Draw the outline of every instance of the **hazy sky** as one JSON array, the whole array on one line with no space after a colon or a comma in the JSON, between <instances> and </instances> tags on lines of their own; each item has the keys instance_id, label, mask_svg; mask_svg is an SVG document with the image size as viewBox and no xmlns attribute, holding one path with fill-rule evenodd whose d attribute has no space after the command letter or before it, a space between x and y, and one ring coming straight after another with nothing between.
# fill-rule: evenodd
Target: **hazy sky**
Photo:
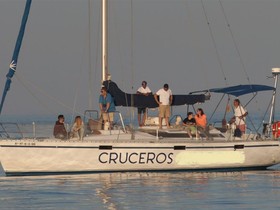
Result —
<instances>
[{"instance_id":1,"label":"hazy sky","mask_svg":"<svg viewBox=\"0 0 280 210\"><path fill-rule=\"evenodd\" d=\"M136 92L142 80L146 80L154 93L167 82L174 94L182 94L197 90L232 85L254 83L273 85L273 81L265 78L270 75L271 67L280 67L280 0L132 0L111 0L109 8L109 67L112 78L125 92ZM100 0L63 0L33 0L20 55L16 74L14 78L3 109L2 114L21 114L46 114L55 116L60 113L81 113L90 106L96 107L100 88ZM9 65L11 59L25 4L24 0L0 0L0 83L1 95ZM210 114L217 102L216 96L212 96L214 100L201 106ZM261 98L253 105L255 110L266 105L270 97ZM207 19L210 24L210 31L207 23ZM91 35L89 43L89 30Z\"/></svg>"}]
</instances>

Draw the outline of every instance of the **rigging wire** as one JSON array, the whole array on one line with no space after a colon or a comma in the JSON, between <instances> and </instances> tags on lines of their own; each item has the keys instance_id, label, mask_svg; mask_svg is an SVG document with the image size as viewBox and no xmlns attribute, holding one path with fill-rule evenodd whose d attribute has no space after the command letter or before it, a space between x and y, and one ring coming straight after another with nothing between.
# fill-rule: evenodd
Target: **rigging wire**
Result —
<instances>
[{"instance_id":1,"label":"rigging wire","mask_svg":"<svg viewBox=\"0 0 280 210\"><path fill-rule=\"evenodd\" d=\"M133 92L134 89L134 85L133 87L134 81L134 19L133 4L133 0L131 0L130 6L131 8L131 15L130 13L131 17L131 81L132 79L131 84L131 88Z\"/></svg>"},{"instance_id":2,"label":"rigging wire","mask_svg":"<svg viewBox=\"0 0 280 210\"><path fill-rule=\"evenodd\" d=\"M99 9L97 11L95 16L93 15L93 8L99 8L99 7L100 5L95 6L93 1L92 0L88 0L88 37L87 35L88 43L88 65L89 63L88 74L89 78L88 79L88 103L89 109L93 109L94 105L93 107L94 102L99 95L99 86L97 91L96 92L94 87L98 87L97 86L93 84L99 84L100 86L103 84L100 84L101 81L98 76L98 72L100 72L101 67L98 66L99 62L97 61L101 60L100 55L101 49L101 45L99 44L94 45L94 43L100 43L101 37L101 10ZM95 51L91 51L93 46L95 46ZM91 33L93 28L94 28L94 30L95 34ZM94 25L95 21L97 24L96 28ZM97 21L96 19L96 22L94 18L96 16ZM92 60L92 58L94 54L94 58ZM94 40L96 41L91 41ZM91 61L94 60L93 62Z\"/></svg>"},{"instance_id":3,"label":"rigging wire","mask_svg":"<svg viewBox=\"0 0 280 210\"><path fill-rule=\"evenodd\" d=\"M18 71L16 75L15 75L18 80L25 88L35 99L40 104L47 110L51 112L52 114L56 114L58 110L54 110L48 106L38 97L37 98L36 92L41 93L40 95L44 95L45 97L51 99L49 100L54 101L58 104L70 111L71 111L71 122L73 121L74 115L75 113L81 115L83 115L83 113L79 113L78 111L75 111L78 99L78 91L80 86L81 88L82 80L84 59L86 54L86 47L88 43L86 41L84 42L83 53L80 63L79 72L80 72L79 77L76 81L79 81L75 84L78 86L74 89L76 90L74 95L73 106L71 107L67 105L61 101L50 95L45 91L37 85L31 82L24 78L24 76L20 73ZM87 40L83 38L82 38L82 40Z\"/></svg>"},{"instance_id":4,"label":"rigging wire","mask_svg":"<svg viewBox=\"0 0 280 210\"><path fill-rule=\"evenodd\" d=\"M210 34L215 50L217 58L220 68L221 71L223 75L226 86L228 86L227 78L226 77L222 63L220 55L218 51L217 45L215 40L214 37L213 32L211 27L209 18L208 18L204 3L203 4L203 0L201 0L201 2L205 18L207 22L208 27Z\"/></svg>"},{"instance_id":5,"label":"rigging wire","mask_svg":"<svg viewBox=\"0 0 280 210\"><path fill-rule=\"evenodd\" d=\"M91 86L92 82L92 67L91 56L92 58L91 51L91 7L91 0L88 0L88 55L89 75L88 80L89 84L88 93L88 103L89 109L92 109L92 96L93 91Z\"/></svg>"},{"instance_id":6,"label":"rigging wire","mask_svg":"<svg viewBox=\"0 0 280 210\"><path fill-rule=\"evenodd\" d=\"M89 88L93 88L93 85L94 84L100 84L100 79L98 82L97 80L98 77L97 72L101 72L96 69L98 69L98 60L102 61L101 60L101 57L98 56L102 54L98 52L101 52L101 45L97 44L96 50L95 53L95 59L94 72L94 79L93 84L90 84L89 83ZM100 43L99 40L101 40L101 11L102 10L98 9L99 15L97 15L98 19L97 24L98 24L96 28L97 28L96 42L94 43ZM98 98L98 93L100 92L93 91L93 99ZM102 68L100 66L100 68L99 70ZM89 47L91 47L90 45ZM94 9L94 6L93 7ZM91 72L91 69L90 70Z\"/></svg>"},{"instance_id":7,"label":"rigging wire","mask_svg":"<svg viewBox=\"0 0 280 210\"><path fill-rule=\"evenodd\" d=\"M74 95L73 106L71 107L63 103L63 102L48 94L42 89L38 86L24 78L22 74L17 72L15 75L18 80L25 88L35 99L38 103L42 105L45 109L49 111L53 114L56 114L57 112L58 111L54 110L45 104L40 98L36 96L36 92L38 92L50 99L51 101L55 101L58 104L70 111L71 109L71 123L73 120L75 112L76 113L80 115L83 115L83 113L79 113L78 111L75 111L77 103L78 95L78 91L79 87L81 87L82 82L83 62L86 52L84 50L82 58L79 67L80 65L80 70L79 79L74 81L78 81L76 89L75 88L76 92ZM87 44L87 43L84 44L86 45L82 48L85 49ZM87 39L82 39L85 40Z\"/></svg>"},{"instance_id":8,"label":"rigging wire","mask_svg":"<svg viewBox=\"0 0 280 210\"><path fill-rule=\"evenodd\" d=\"M250 84L251 84L249 76L246 70L244 61L242 58L237 42L233 34L233 32L230 25L229 20L225 12L224 6L223 5L222 0L219 0L219 4L221 8L221 10L225 20L227 28L228 28L230 35L234 45L234 47L238 55L242 68L243 71L250 86ZM210 32L213 42L214 43L217 54L217 57L219 62L221 66L222 71L223 69L221 63L220 57L218 53L217 46L216 46L214 38L211 27L210 26L209 20L206 13L205 7L203 3L203 0L201 0L202 5L205 13L206 20L207 20ZM229 101L231 97L228 94L228 101ZM258 101L256 100L255 99L255 103L258 104ZM253 92L253 96L254 98L254 94ZM253 123L252 126L254 127Z\"/></svg>"},{"instance_id":9,"label":"rigging wire","mask_svg":"<svg viewBox=\"0 0 280 210\"><path fill-rule=\"evenodd\" d=\"M38 102L39 103L47 110L48 110L54 114L58 113L56 112L58 111L51 108L44 103L42 101L39 97L37 97L34 90L35 90L43 95L48 98L67 109L67 110L72 111L73 108L63 103L63 102L48 94L47 93L47 92L42 89L37 85L27 80L22 76L21 77L19 73L15 75L15 76L18 80ZM81 115L82 115L82 113L76 112L77 113Z\"/></svg>"},{"instance_id":10,"label":"rigging wire","mask_svg":"<svg viewBox=\"0 0 280 210\"><path fill-rule=\"evenodd\" d=\"M75 92L74 97L73 105L72 107L72 111L71 122L75 121L74 120L74 115L76 112L75 110L77 105L78 97L79 90L82 85L82 81L84 62L83 62L87 52L85 51L87 51L86 46L83 46L84 50L81 61L79 70L80 74L79 73L79 78L76 78L78 79L74 81L79 81L76 84ZM85 45L87 45L87 41L85 41Z\"/></svg>"},{"instance_id":11,"label":"rigging wire","mask_svg":"<svg viewBox=\"0 0 280 210\"><path fill-rule=\"evenodd\" d=\"M197 33L198 29L197 30L196 24L193 23L192 16L192 10L191 10L188 2L186 1L185 0L185 4L187 19L185 22L185 23L189 23L190 26L186 25L185 27L188 29L193 29L188 31L193 35L191 37L194 39L192 43L194 43L195 46L199 46L198 47L194 47L194 50L197 52L198 56L196 56L199 60L198 64L200 69L206 69L205 65L203 64L202 55L203 50L200 44L201 43L199 39L200 37L200 33ZM204 84L206 84L206 88L209 88L209 83L208 78L207 71L203 72L201 70L202 74L202 77L205 81L204 80Z\"/></svg>"},{"instance_id":12,"label":"rigging wire","mask_svg":"<svg viewBox=\"0 0 280 210\"><path fill-rule=\"evenodd\" d=\"M225 19L227 27L228 27L233 43L240 60L241 65L244 72L246 76L246 80L247 79L249 84L251 84L248 73L247 73L244 62L241 56L241 54L236 41L233 35L233 34L229 21L225 12L225 10L221 0L219 0L219 1L223 15Z\"/></svg>"},{"instance_id":13,"label":"rigging wire","mask_svg":"<svg viewBox=\"0 0 280 210\"><path fill-rule=\"evenodd\" d=\"M131 89L133 93L134 91L134 85L133 87L134 81L134 26L133 28L134 20L133 4L133 0L130 1L131 13L131 31ZM134 118L135 112L134 114L133 102L134 100L133 95L132 93L131 102L132 106L131 107L131 126L133 127Z\"/></svg>"},{"instance_id":14,"label":"rigging wire","mask_svg":"<svg viewBox=\"0 0 280 210\"><path fill-rule=\"evenodd\" d=\"M89 74L88 78L89 82L89 104L89 109L92 109L92 95L91 97L92 91L91 84L92 84L91 65L91 59L90 61L91 55L91 46L90 48L91 42L90 40L91 36L90 30L91 28L91 20L90 22L91 16L91 11L90 13L91 5L91 0L88 0L88 17L89 15L88 25L87 29L84 31L89 32L85 34L86 38L82 40L85 40L83 50L84 48L83 53L81 59L79 70L80 73L79 76L75 81L79 81L76 84L75 92L74 97L72 109L71 120L72 123L74 120L74 116L76 112L76 109L78 98L80 88L82 85L82 80L84 63L84 61L88 52L89 64Z\"/></svg>"},{"instance_id":15,"label":"rigging wire","mask_svg":"<svg viewBox=\"0 0 280 210\"><path fill-rule=\"evenodd\" d=\"M227 80L223 65L221 59L218 49L217 44L214 37L212 29L210 23L210 21L207 14L205 6L203 2L203 0L201 0L201 2L203 10L210 34L215 50L217 58L220 68L220 69L222 73L224 78L225 84L227 86L229 85ZM223 124L225 120L226 119L227 109L228 104L225 109L224 116L222 121ZM212 118L219 105L222 102L220 101L217 106L209 120ZM228 98L227 103L229 103L231 97L229 96L231 95L227 95ZM223 99L224 95L222 98Z\"/></svg>"},{"instance_id":16,"label":"rigging wire","mask_svg":"<svg viewBox=\"0 0 280 210\"><path fill-rule=\"evenodd\" d=\"M272 97L269 102L268 104L269 104L267 107L267 108L264 114L263 115L262 120L259 122L261 122L258 127L257 130L258 132L259 130L264 124L263 125L266 116L269 111L270 107L271 102L272 104L273 97Z\"/></svg>"},{"instance_id":17,"label":"rigging wire","mask_svg":"<svg viewBox=\"0 0 280 210\"><path fill-rule=\"evenodd\" d=\"M252 84L250 80L249 75L247 72L244 61L242 58L241 53L238 46L237 42L235 38L232 30L231 27L229 20L227 16L223 5L222 0L219 0L219 4L221 8L221 10L223 14L228 29L233 42L234 46L239 58L242 68L243 71L245 75L249 85L251 85ZM257 99L256 98L255 103L258 108L259 111L260 109L260 107ZM253 95L254 98L254 93L252 93Z\"/></svg>"},{"instance_id":18,"label":"rigging wire","mask_svg":"<svg viewBox=\"0 0 280 210\"><path fill-rule=\"evenodd\" d=\"M115 34L116 34L115 37L117 41L118 56L120 56L120 65L121 75L125 75L124 74L122 71L125 69L123 63L123 59L121 51L121 43L119 34L120 34L119 30L117 30L121 28L117 27L117 21L118 19L115 13L114 12L113 8L112 7L112 12L111 12L108 14L114 17L108 19L111 20L112 20L113 24L112 24L114 28ZM122 84L126 83L124 82L126 81L122 80ZM124 79L124 77L121 78ZM110 3L109 5L111 5ZM113 22L114 21L116 22Z\"/></svg>"},{"instance_id":19,"label":"rigging wire","mask_svg":"<svg viewBox=\"0 0 280 210\"><path fill-rule=\"evenodd\" d=\"M132 60L129 67L131 68L132 78L132 84L134 83L133 81L134 76L133 63L133 50L134 52L133 45L133 36L134 38L133 29L133 9L132 11L133 5L132 0L130 2L130 8L131 14L130 12L131 18L131 52L130 50L131 56L131 60ZM123 71L125 68L123 64L123 60L121 50L121 43L119 33L116 33L117 44L118 46L117 48L119 52L118 54L120 57L120 69ZM127 111L126 113L127 119L130 119L131 126L133 126L134 118L134 110L133 105L130 109L126 109ZM125 98L126 104L130 104L128 102L127 94L125 94ZM116 23L112 25L116 27L115 30L117 32L119 32L118 28ZM126 78L122 77L122 84L126 84L127 83L124 79ZM134 98L133 100L133 95L132 95L130 103L133 104ZM131 86L132 91L134 89L133 85L132 85ZM116 16L115 18L111 18L114 20L117 20ZM113 15L115 16L114 12ZM124 74L126 73L121 73Z\"/></svg>"}]
</instances>

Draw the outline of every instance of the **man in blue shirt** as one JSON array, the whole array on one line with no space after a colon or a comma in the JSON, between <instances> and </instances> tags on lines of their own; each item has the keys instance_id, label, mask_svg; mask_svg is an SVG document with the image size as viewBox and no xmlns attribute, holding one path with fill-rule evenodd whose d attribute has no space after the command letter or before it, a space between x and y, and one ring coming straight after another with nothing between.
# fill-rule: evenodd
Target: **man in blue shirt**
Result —
<instances>
[{"instance_id":1,"label":"man in blue shirt","mask_svg":"<svg viewBox=\"0 0 280 210\"><path fill-rule=\"evenodd\" d=\"M110 93L108 93L106 88L102 86L101 91L99 98L99 106L101 111L103 122L104 120L104 124L109 121L111 125L114 119L115 106L113 98Z\"/></svg>"}]
</instances>

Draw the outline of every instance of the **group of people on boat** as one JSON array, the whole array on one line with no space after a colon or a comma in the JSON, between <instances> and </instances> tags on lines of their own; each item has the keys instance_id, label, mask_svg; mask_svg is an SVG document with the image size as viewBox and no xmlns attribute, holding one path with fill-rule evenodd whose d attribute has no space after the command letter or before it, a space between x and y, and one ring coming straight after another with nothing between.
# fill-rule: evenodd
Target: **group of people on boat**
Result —
<instances>
[{"instance_id":1,"label":"group of people on boat","mask_svg":"<svg viewBox=\"0 0 280 210\"><path fill-rule=\"evenodd\" d=\"M169 128L170 128L169 120L171 112L170 111L170 105L172 104L173 98L172 92L168 84L164 84L162 88L157 91L154 95L155 100L159 106L159 129L162 129L162 122L164 118L166 123L168 129ZM140 127L142 127L145 123L145 122L147 115L147 108L145 107L138 107L138 122ZM152 95L152 92L148 86L146 81L142 81L142 86L138 88L137 93L137 94L146 95L144 96ZM141 117L142 113L143 115L141 120Z\"/></svg>"},{"instance_id":2,"label":"group of people on boat","mask_svg":"<svg viewBox=\"0 0 280 210\"><path fill-rule=\"evenodd\" d=\"M82 140L85 134L85 130L84 123L81 117L82 116L77 116L76 115L75 120L70 132L66 130L64 121L65 119L63 115L58 115L58 119L55 123L53 133L54 137L60 139L67 139L71 138L76 137L80 140ZM110 93L108 93L106 88L102 87L100 92L99 101L99 106L101 113L101 118L103 122L104 126L111 126L113 121L114 121L114 113L116 110L113 98ZM108 123L109 125L106 124Z\"/></svg>"},{"instance_id":3,"label":"group of people on boat","mask_svg":"<svg viewBox=\"0 0 280 210\"><path fill-rule=\"evenodd\" d=\"M80 140L82 140L84 136L84 124L82 120L81 116L76 116L72 128L71 126L71 130L69 133L65 127L65 120L64 115L58 115L58 118L54 125L53 134L55 138L62 139L67 139L71 138L76 137Z\"/></svg>"},{"instance_id":4,"label":"group of people on boat","mask_svg":"<svg viewBox=\"0 0 280 210\"><path fill-rule=\"evenodd\" d=\"M192 135L195 134L196 138L200 138L200 133L204 133L208 138L210 136L208 127L207 126L207 117L202 108L197 108L197 113L194 117L192 112L188 112L187 116L183 121L183 125L186 129L190 138L192 138ZM233 103L234 107L234 115L229 122L230 125L234 127L234 136L237 137L241 137L245 134L246 130L246 125L245 121L246 117L248 114L247 110L240 104L240 100L239 99L235 99Z\"/></svg>"},{"instance_id":5,"label":"group of people on boat","mask_svg":"<svg viewBox=\"0 0 280 210\"><path fill-rule=\"evenodd\" d=\"M207 125L207 117L202 108L198 108L195 117L192 112L188 112L187 117L183 121L183 125L187 130L188 134L192 139L192 134L196 134L196 138L200 138L200 133L204 133L207 136L209 136L209 131ZM173 98L172 96L172 92L169 88L169 84L164 84L164 86L154 94L155 101L159 104L159 129L162 129L162 121L164 118L168 129L170 127L169 121L170 113L170 106L172 103ZM235 99L233 103L234 107L234 115L231 119L229 123L235 126L235 131L234 135L237 137L241 137L245 133L246 129L245 117L246 117L248 113L246 109L241 105L239 99ZM147 107L138 107L138 122L140 127L144 126L147 116ZM144 96L152 95L152 92L148 86L146 81L142 81L142 86L137 90L137 94L146 95ZM143 114L142 119L140 118Z\"/></svg>"},{"instance_id":6,"label":"group of people on boat","mask_svg":"<svg viewBox=\"0 0 280 210\"><path fill-rule=\"evenodd\" d=\"M187 131L190 138L194 138L192 136L192 134L196 134L196 138L200 138L200 134L201 132L205 133L207 137L209 136L207 126L207 117L202 108L198 108L197 111L197 113L194 117L193 112L189 112L188 111L187 116L183 121L183 125Z\"/></svg>"},{"instance_id":7,"label":"group of people on boat","mask_svg":"<svg viewBox=\"0 0 280 210\"><path fill-rule=\"evenodd\" d=\"M171 114L170 109L170 105L172 104L173 98L171 89L170 89L168 84L164 84L162 88L157 91L154 95L155 101L158 103L159 107L159 129L162 129L162 122L164 118L166 123L167 128L171 128L170 127L169 119ZM192 112L189 112L186 118L183 122L184 127L186 127L189 136L192 137L192 132L195 133L198 138L200 134L196 131L197 127L201 132L207 133L207 118L205 114L204 113L203 109L199 108L197 112L194 119ZM138 121L140 128L144 125L147 113L147 108L145 107L138 107ZM146 81L143 81L141 87L137 89L137 94L139 94L147 96L152 94L152 92L148 86ZM142 121L141 118L141 114L143 114Z\"/></svg>"},{"instance_id":8,"label":"group of people on boat","mask_svg":"<svg viewBox=\"0 0 280 210\"><path fill-rule=\"evenodd\" d=\"M186 129L188 134L191 139L194 133L195 137L199 139L202 132L208 138L209 134L209 130L207 124L207 117L202 108L198 108L196 113L194 116L193 112L188 112L186 117L183 121L182 126ZM162 129L163 120L164 118L167 128L170 128L169 118L171 113L170 108L173 99L172 92L168 84L164 84L162 88L157 91L154 95L154 100L158 103L159 107L159 129ZM82 140L84 136L85 131L84 124L82 120L81 116L76 116L72 127L70 132L67 131L64 124L64 115L59 115L57 120L55 124L53 134L55 138L64 139L68 139L72 137L78 137L78 139ZM107 127L108 130L112 125L114 118L114 113L116 109L112 95L107 91L106 87L102 87L100 91L99 102L99 106L101 113L100 119L102 120L103 128ZM235 99L233 103L234 107L234 115L231 119L229 123L236 125L235 132L234 136L241 137L245 133L246 129L245 118L248 113L246 109L241 105L239 99ZM144 126L147 116L147 107L138 107L138 122L140 127ZM137 93L145 96L152 95L152 91L147 85L147 81L142 81L142 86L138 88Z\"/></svg>"},{"instance_id":9,"label":"group of people on boat","mask_svg":"<svg viewBox=\"0 0 280 210\"><path fill-rule=\"evenodd\" d=\"M164 84L163 88L159 89L154 95L155 100L159 105L159 126L160 130L162 127L162 123L163 117L165 120L168 128L170 127L169 123L170 111L170 106L172 102L173 99L172 92L169 88L169 84ZM101 111L101 113L102 119L104 124L109 123L109 126L112 126L112 123L114 119L114 113L116 109L115 107L114 100L110 93L109 94L105 86L101 88L101 93L99 99L99 107ZM142 127L145 123L145 122L147 115L147 107L137 107L138 111L138 122L140 127ZM151 89L147 86L147 82L146 81L142 81L142 85L138 88L137 93L143 95L147 96L152 95L152 93Z\"/></svg>"}]
</instances>

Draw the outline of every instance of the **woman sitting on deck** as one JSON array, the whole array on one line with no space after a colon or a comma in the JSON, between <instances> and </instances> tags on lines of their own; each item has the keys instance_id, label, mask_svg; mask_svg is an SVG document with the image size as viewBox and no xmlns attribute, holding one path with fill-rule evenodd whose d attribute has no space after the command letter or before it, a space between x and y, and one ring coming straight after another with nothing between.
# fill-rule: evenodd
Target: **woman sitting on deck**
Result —
<instances>
[{"instance_id":1,"label":"woman sitting on deck","mask_svg":"<svg viewBox=\"0 0 280 210\"><path fill-rule=\"evenodd\" d=\"M197 110L197 114L195 115L195 119L198 131L199 131L204 134L206 135L206 139L208 139L209 135L209 132L207 126L207 117L202 108L198 108Z\"/></svg>"},{"instance_id":2,"label":"woman sitting on deck","mask_svg":"<svg viewBox=\"0 0 280 210\"><path fill-rule=\"evenodd\" d=\"M84 124L80 116L76 116L75 118L75 122L74 123L71 131L73 135L73 137L78 137L80 141L81 140L82 140L84 136Z\"/></svg>"}]
</instances>

